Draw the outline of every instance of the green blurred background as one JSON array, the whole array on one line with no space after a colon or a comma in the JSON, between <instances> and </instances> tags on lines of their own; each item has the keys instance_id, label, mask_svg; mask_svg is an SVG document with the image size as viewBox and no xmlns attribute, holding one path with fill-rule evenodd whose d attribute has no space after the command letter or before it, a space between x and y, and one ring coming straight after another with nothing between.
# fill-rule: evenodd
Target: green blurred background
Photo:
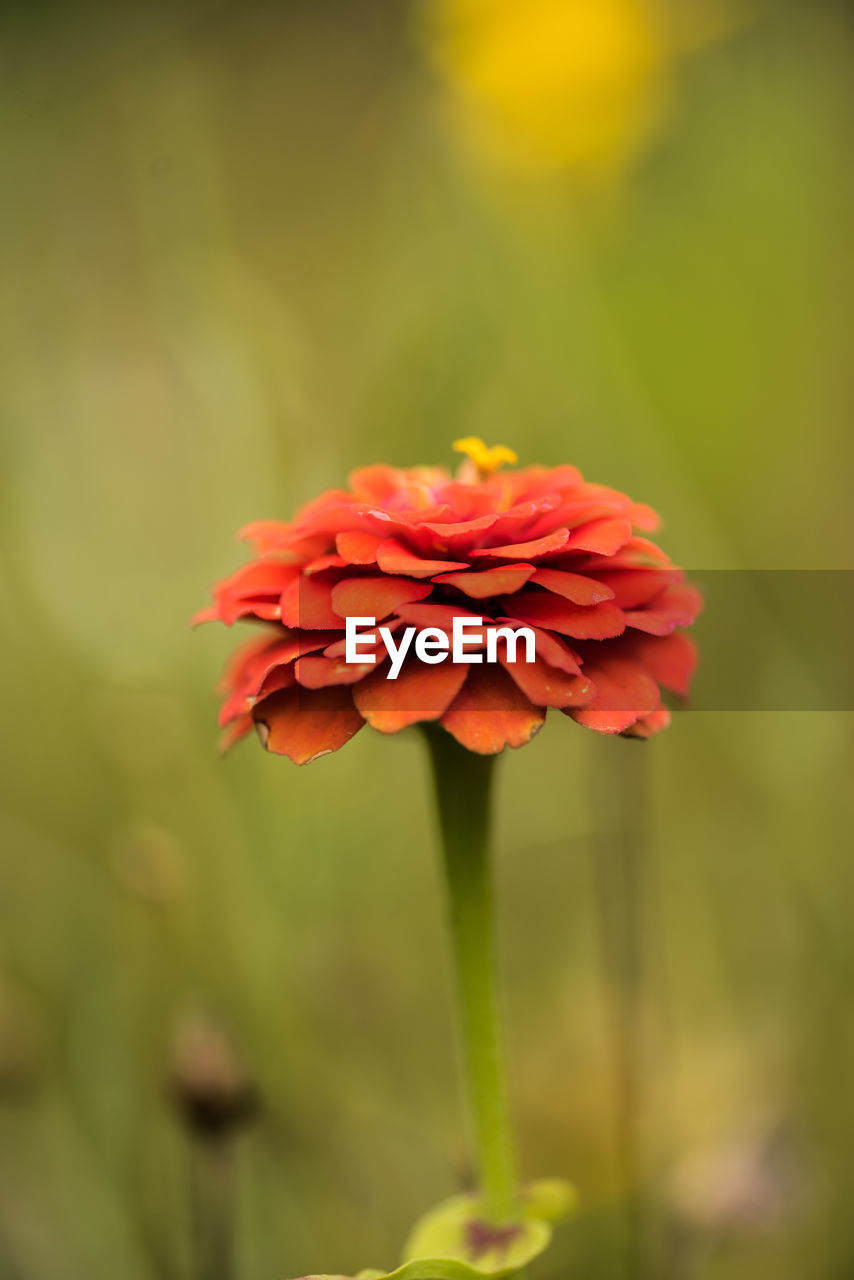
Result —
<instances>
[{"instance_id":1,"label":"green blurred background","mask_svg":"<svg viewBox=\"0 0 854 1280\"><path fill-rule=\"evenodd\" d=\"M281 516L365 462L451 463L450 440L471 433L515 447L523 462L571 463L663 511L667 551L695 569L851 569L854 20L845 3L672 4L609 0L606 34L581 4L459 2L417 8L384 0L109 5L5 3L0 71L3 738L0 772L0 1276L4 1280L201 1280L199 1215L228 1215L236 1265L221 1280L255 1280L393 1264L410 1222L469 1178L457 1095L448 970L424 756L416 736L362 733L343 751L301 771L247 743L224 761L217 756L213 683L235 635L186 626L213 581L242 560L231 533L249 519ZM501 762L497 857L513 1100L524 1174L573 1177L583 1206L531 1279L844 1280L854 1274L850 1184L854 1175L851 713L701 711L676 716L671 730L646 746L601 739L554 715L533 745ZM263 1104L230 1153L199 1149L170 1102L176 1035L201 1016L228 1035ZM489 58L496 21L516 60Z\"/></svg>"}]
</instances>

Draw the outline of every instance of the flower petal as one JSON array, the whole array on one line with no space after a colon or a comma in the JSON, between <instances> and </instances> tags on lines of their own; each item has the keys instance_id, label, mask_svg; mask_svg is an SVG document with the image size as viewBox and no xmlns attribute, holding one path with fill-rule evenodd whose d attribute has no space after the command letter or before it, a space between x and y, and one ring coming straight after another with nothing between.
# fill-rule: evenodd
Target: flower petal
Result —
<instances>
[{"instance_id":1,"label":"flower petal","mask_svg":"<svg viewBox=\"0 0 854 1280\"><path fill-rule=\"evenodd\" d=\"M295 764L306 764L345 745L363 725L364 721L354 706L350 688L334 686L316 690L292 688L275 693L257 704L252 713L260 739L268 751L288 756Z\"/></svg>"},{"instance_id":2,"label":"flower petal","mask_svg":"<svg viewBox=\"0 0 854 1280\"><path fill-rule=\"evenodd\" d=\"M668 727L671 720L671 713L666 707L660 707L653 712L637 721L623 732L623 736L646 739Z\"/></svg>"},{"instance_id":3,"label":"flower petal","mask_svg":"<svg viewBox=\"0 0 854 1280\"><path fill-rule=\"evenodd\" d=\"M610 587L595 579L581 574L550 568L538 568L533 576L532 581L537 584L577 605L586 606L594 605L614 598L614 592Z\"/></svg>"},{"instance_id":4,"label":"flower petal","mask_svg":"<svg viewBox=\"0 0 854 1280\"><path fill-rule=\"evenodd\" d=\"M516 564L491 568L483 571L469 570L465 572L443 573L433 579L434 583L453 586L472 598L482 599L518 591L534 573L534 567L529 564Z\"/></svg>"},{"instance_id":5,"label":"flower petal","mask_svg":"<svg viewBox=\"0 0 854 1280\"><path fill-rule=\"evenodd\" d=\"M460 691L441 719L441 723L465 748L480 754L495 754L506 746L519 747L527 743L541 727L545 718L545 709L534 705L502 669L494 667L472 667Z\"/></svg>"},{"instance_id":6,"label":"flower petal","mask_svg":"<svg viewBox=\"0 0 854 1280\"><path fill-rule=\"evenodd\" d=\"M248 734L254 726L251 715L247 713L235 720L223 731L219 738L218 749L223 754L228 751Z\"/></svg>"},{"instance_id":7,"label":"flower petal","mask_svg":"<svg viewBox=\"0 0 854 1280\"><path fill-rule=\"evenodd\" d=\"M348 663L341 659L331 658L325 655L313 654L300 658L295 665L295 676L299 684L305 688L316 689L336 685L351 684L355 683L374 670L374 663Z\"/></svg>"},{"instance_id":8,"label":"flower petal","mask_svg":"<svg viewBox=\"0 0 854 1280\"><path fill-rule=\"evenodd\" d=\"M651 532L656 531L660 526L661 522L659 514L648 504L638 503L632 503L626 514L633 526Z\"/></svg>"},{"instance_id":9,"label":"flower petal","mask_svg":"<svg viewBox=\"0 0 854 1280\"><path fill-rule=\"evenodd\" d=\"M305 635L280 630L260 638L254 638L238 648L229 661L219 685L221 691L228 696L220 711L219 724L223 725L240 714L247 712L273 670L290 671L290 665L300 653L321 648L328 637L316 632ZM291 672L290 683L294 679Z\"/></svg>"},{"instance_id":10,"label":"flower petal","mask_svg":"<svg viewBox=\"0 0 854 1280\"><path fill-rule=\"evenodd\" d=\"M271 674L276 673L276 688L290 687L295 681L293 663L284 665L273 658L251 678L247 680L239 687L223 702L218 715L218 725L224 728L235 719L250 712L260 692L269 681Z\"/></svg>"},{"instance_id":11,"label":"flower petal","mask_svg":"<svg viewBox=\"0 0 854 1280\"><path fill-rule=\"evenodd\" d=\"M467 554L478 539L494 526L499 514L493 513L461 521L425 521L418 524L413 531L423 535L434 550L456 554Z\"/></svg>"},{"instance_id":12,"label":"flower petal","mask_svg":"<svg viewBox=\"0 0 854 1280\"><path fill-rule=\"evenodd\" d=\"M387 464L377 464L359 468L350 473L348 480L352 494L359 502L377 503L381 504L395 497L400 487L401 474L399 470Z\"/></svg>"},{"instance_id":13,"label":"flower petal","mask_svg":"<svg viewBox=\"0 0 854 1280\"><path fill-rule=\"evenodd\" d=\"M515 475L520 487L520 495L534 497L555 492L562 493L574 490L583 483L583 477L579 469L569 464L562 464L555 467L533 466L525 468ZM503 473L504 477L513 478L513 473Z\"/></svg>"},{"instance_id":14,"label":"flower petal","mask_svg":"<svg viewBox=\"0 0 854 1280\"><path fill-rule=\"evenodd\" d=\"M687 697L692 679L698 663L698 656L695 644L684 632L675 631L669 635L661 637L634 633L625 637L620 646L627 656L636 660L661 685L682 697Z\"/></svg>"},{"instance_id":15,"label":"flower petal","mask_svg":"<svg viewBox=\"0 0 854 1280\"><path fill-rule=\"evenodd\" d=\"M302 570L303 574L310 576L328 569L334 569L345 568L347 564L343 557L335 553L328 553L307 563Z\"/></svg>"},{"instance_id":16,"label":"flower petal","mask_svg":"<svg viewBox=\"0 0 854 1280\"><path fill-rule=\"evenodd\" d=\"M371 633L367 628L359 632L360 640L359 651L362 658L366 661L370 656L374 656L377 660L381 660L388 655L383 638L380 635L378 629ZM347 644L346 637L339 636L324 649L325 657L340 660L346 658ZM404 625L401 619L396 618L387 620L382 624L389 632L394 633ZM372 644L367 641L370 634L374 634L374 640Z\"/></svg>"},{"instance_id":17,"label":"flower petal","mask_svg":"<svg viewBox=\"0 0 854 1280\"><path fill-rule=\"evenodd\" d=\"M337 535L335 540L338 553L347 564L370 565L376 564L377 558L377 551L383 540L378 536L370 533L358 532L344 532Z\"/></svg>"},{"instance_id":18,"label":"flower petal","mask_svg":"<svg viewBox=\"0 0 854 1280\"><path fill-rule=\"evenodd\" d=\"M628 519L621 518L596 520L581 526L569 536L565 549L576 551L589 551L606 556L611 556L627 543L632 535L632 526Z\"/></svg>"},{"instance_id":19,"label":"flower petal","mask_svg":"<svg viewBox=\"0 0 854 1280\"><path fill-rule=\"evenodd\" d=\"M532 664L519 660L508 664L505 646L499 645L499 660L525 695L537 706L563 707L586 705L595 697L595 685L585 674L571 675L551 666L538 655Z\"/></svg>"},{"instance_id":20,"label":"flower petal","mask_svg":"<svg viewBox=\"0 0 854 1280\"><path fill-rule=\"evenodd\" d=\"M455 569L464 569L468 567L466 563L460 562L427 559L417 554L398 539L390 538L385 540L379 545L377 556L378 565L385 573L396 574L405 574L418 578L431 577L433 574Z\"/></svg>"},{"instance_id":21,"label":"flower petal","mask_svg":"<svg viewBox=\"0 0 854 1280\"><path fill-rule=\"evenodd\" d=\"M675 628L691 625L702 609L703 601L701 593L695 588L687 586L673 587L646 609L627 611L625 615L627 626L658 636L669 635Z\"/></svg>"},{"instance_id":22,"label":"flower petal","mask_svg":"<svg viewBox=\"0 0 854 1280\"><path fill-rule=\"evenodd\" d=\"M326 545L343 532L356 532L373 534L384 538L407 531L410 527L402 514L394 513L366 503L349 501L332 507L326 508L313 517L302 532L305 537L324 535Z\"/></svg>"},{"instance_id":23,"label":"flower petal","mask_svg":"<svg viewBox=\"0 0 854 1280\"><path fill-rule=\"evenodd\" d=\"M597 575L602 583L609 587L617 604L624 609L636 609L649 604L658 597L670 586L679 584L682 580L683 576L680 570L671 567L665 568L646 568L627 569L612 571L608 568L598 571Z\"/></svg>"},{"instance_id":24,"label":"flower petal","mask_svg":"<svg viewBox=\"0 0 854 1280\"><path fill-rule=\"evenodd\" d=\"M611 518L624 514L621 508L624 504L617 505L611 501L585 499L565 501L552 511L544 514L532 525L531 536L539 538L559 528L573 529L600 518Z\"/></svg>"},{"instance_id":25,"label":"flower petal","mask_svg":"<svg viewBox=\"0 0 854 1280\"><path fill-rule=\"evenodd\" d=\"M597 556L593 555L574 566L582 572L601 569L614 570L618 569L659 568L674 567L669 557L652 540L639 536L633 536L603 565Z\"/></svg>"},{"instance_id":26,"label":"flower petal","mask_svg":"<svg viewBox=\"0 0 854 1280\"><path fill-rule=\"evenodd\" d=\"M270 560L258 560L246 564L214 587L214 615L229 626L240 617L252 614L268 620L279 616L279 604L281 595L298 576L299 571L296 567Z\"/></svg>"},{"instance_id":27,"label":"flower petal","mask_svg":"<svg viewBox=\"0 0 854 1280\"><path fill-rule=\"evenodd\" d=\"M313 577L300 577L283 592L281 603L281 615L283 623L289 627L311 630L322 629L341 629L341 619L332 607L332 586L329 582Z\"/></svg>"},{"instance_id":28,"label":"flower petal","mask_svg":"<svg viewBox=\"0 0 854 1280\"><path fill-rule=\"evenodd\" d=\"M491 557L515 560L529 560L562 549L567 543L570 536L566 528L560 528L543 537L532 541L473 550L471 554L472 558Z\"/></svg>"},{"instance_id":29,"label":"flower petal","mask_svg":"<svg viewBox=\"0 0 854 1280\"><path fill-rule=\"evenodd\" d=\"M581 671L579 656L570 648L562 638L538 627L532 626L536 644L536 653L541 657L551 666L571 675L579 675ZM497 620L499 625L518 626L517 620L511 618L503 617Z\"/></svg>"},{"instance_id":30,"label":"flower petal","mask_svg":"<svg viewBox=\"0 0 854 1280\"><path fill-rule=\"evenodd\" d=\"M460 606L428 602L403 605L398 609L398 616L406 623L420 627L437 627L445 631L451 637L454 618L478 618L482 615L475 614ZM475 635L471 629L468 633L469 641Z\"/></svg>"},{"instance_id":31,"label":"flower petal","mask_svg":"<svg viewBox=\"0 0 854 1280\"><path fill-rule=\"evenodd\" d=\"M577 639L608 639L619 635L626 629L622 611L609 601L585 607L576 605L547 593L524 592L503 601L506 613L520 622L548 628Z\"/></svg>"},{"instance_id":32,"label":"flower petal","mask_svg":"<svg viewBox=\"0 0 854 1280\"><path fill-rule=\"evenodd\" d=\"M384 733L393 733L420 721L438 719L447 709L459 691L468 673L467 665L454 663L447 659L440 664L432 665L424 664L416 659L405 664L396 680L388 680L388 664L379 667L358 685L353 694L356 707L372 727Z\"/></svg>"},{"instance_id":33,"label":"flower petal","mask_svg":"<svg viewBox=\"0 0 854 1280\"><path fill-rule=\"evenodd\" d=\"M256 695L250 698L248 702L250 709L265 698L283 689L289 688L295 685L296 681L294 664L286 666L278 666L272 669L265 677Z\"/></svg>"},{"instance_id":34,"label":"flower petal","mask_svg":"<svg viewBox=\"0 0 854 1280\"><path fill-rule=\"evenodd\" d=\"M566 712L578 723L603 733L622 733L637 721L657 709L660 701L659 690L654 680L638 663L624 658L597 654L594 658L584 660L584 673L593 679L596 690L595 698L584 708L571 709Z\"/></svg>"},{"instance_id":35,"label":"flower petal","mask_svg":"<svg viewBox=\"0 0 854 1280\"><path fill-rule=\"evenodd\" d=\"M339 619L356 616L363 616L382 619L402 605L421 600L431 593L432 584L415 581L411 578L373 576L361 578L351 578L340 581L332 590L331 596L332 606Z\"/></svg>"},{"instance_id":36,"label":"flower petal","mask_svg":"<svg viewBox=\"0 0 854 1280\"><path fill-rule=\"evenodd\" d=\"M263 556L271 554L284 557L288 562L295 563L301 560L310 559L322 554L329 549L329 537L319 531L301 528L296 525L272 520L264 520L254 522L241 528L237 534L238 540L251 542L258 553Z\"/></svg>"},{"instance_id":37,"label":"flower petal","mask_svg":"<svg viewBox=\"0 0 854 1280\"><path fill-rule=\"evenodd\" d=\"M211 605L203 608L197 611L191 616L190 625L194 628L205 623L220 620L219 610L217 606Z\"/></svg>"}]
</instances>

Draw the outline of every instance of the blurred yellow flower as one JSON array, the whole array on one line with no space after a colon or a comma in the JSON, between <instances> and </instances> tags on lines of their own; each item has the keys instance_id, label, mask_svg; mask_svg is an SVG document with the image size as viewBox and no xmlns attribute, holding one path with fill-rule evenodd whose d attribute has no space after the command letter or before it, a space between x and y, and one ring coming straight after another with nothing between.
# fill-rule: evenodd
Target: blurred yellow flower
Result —
<instances>
[{"instance_id":1,"label":"blurred yellow flower","mask_svg":"<svg viewBox=\"0 0 854 1280\"><path fill-rule=\"evenodd\" d=\"M456 123L482 153L509 168L532 172L572 171L581 176L606 178L622 171L640 152L667 113L674 65L683 54L723 32L733 19L719 0L520 0L428 0L426 38L435 61L452 88Z\"/></svg>"}]
</instances>

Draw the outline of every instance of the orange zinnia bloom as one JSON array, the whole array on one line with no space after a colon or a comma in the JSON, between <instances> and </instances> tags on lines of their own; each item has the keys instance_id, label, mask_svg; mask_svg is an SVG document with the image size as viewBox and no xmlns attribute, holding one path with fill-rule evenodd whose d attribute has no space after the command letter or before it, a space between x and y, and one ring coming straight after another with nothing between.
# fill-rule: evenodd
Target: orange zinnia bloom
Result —
<instances>
[{"instance_id":1,"label":"orange zinnia bloom","mask_svg":"<svg viewBox=\"0 0 854 1280\"><path fill-rule=\"evenodd\" d=\"M695 621L701 597L657 545L634 531L654 531L659 517L616 490L586 482L574 466L498 471L501 463L517 461L511 451L466 439L455 446L468 455L454 478L444 468L372 466L352 473L348 488L326 492L303 508L292 523L262 520L240 531L256 550L252 560L214 588L214 605L198 614L196 621L250 619L264 630L236 652L226 670L221 718L228 745L256 726L266 748L303 764L343 746L365 724L391 734L420 721L437 721L466 748L486 755L527 743L542 725L549 706L598 732L646 737L666 726L670 715L661 703L660 686L685 696L696 664L695 647L681 629ZM388 661L378 645L375 662L345 662L345 618L370 616L390 629L430 627L451 634L453 617L482 617L481 648L490 627L530 627L536 638L536 661L511 660L499 649L499 664L423 663L410 652L396 681L387 679Z\"/></svg>"}]
</instances>

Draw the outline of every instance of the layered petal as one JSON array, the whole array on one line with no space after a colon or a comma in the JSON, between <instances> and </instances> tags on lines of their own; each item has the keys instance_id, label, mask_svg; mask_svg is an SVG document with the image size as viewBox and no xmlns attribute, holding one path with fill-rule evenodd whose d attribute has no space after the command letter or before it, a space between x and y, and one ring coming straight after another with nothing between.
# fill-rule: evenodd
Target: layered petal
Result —
<instances>
[{"instance_id":1,"label":"layered petal","mask_svg":"<svg viewBox=\"0 0 854 1280\"><path fill-rule=\"evenodd\" d=\"M526 744L541 728L545 718L545 708L533 704L503 669L492 667L472 667L460 691L439 721L465 748L480 754L496 754L508 746L516 748Z\"/></svg>"},{"instance_id":2,"label":"layered petal","mask_svg":"<svg viewBox=\"0 0 854 1280\"><path fill-rule=\"evenodd\" d=\"M585 606L595 605L614 598L615 593L611 587L590 576L549 568L539 568L533 573L532 581L536 584L576 605Z\"/></svg>"},{"instance_id":3,"label":"layered petal","mask_svg":"<svg viewBox=\"0 0 854 1280\"><path fill-rule=\"evenodd\" d=\"M698 662L698 652L693 640L683 632L675 631L668 635L660 637L634 634L626 637L621 649L625 656L634 661L660 685L682 697L687 697Z\"/></svg>"},{"instance_id":4,"label":"layered petal","mask_svg":"<svg viewBox=\"0 0 854 1280\"><path fill-rule=\"evenodd\" d=\"M388 679L388 669L380 667L363 680L354 691L354 701L360 713L372 727L384 733L393 733L418 722L440 718L453 701L466 679L467 668L447 659L440 664L429 665L414 661L406 663L395 681Z\"/></svg>"},{"instance_id":5,"label":"layered petal","mask_svg":"<svg viewBox=\"0 0 854 1280\"><path fill-rule=\"evenodd\" d=\"M358 565L375 565L377 561L377 552L384 540L380 537L371 533L357 532L344 532L337 535L335 541L337 552L347 564Z\"/></svg>"},{"instance_id":6,"label":"layered petal","mask_svg":"<svg viewBox=\"0 0 854 1280\"><path fill-rule=\"evenodd\" d=\"M261 560L247 564L217 584L214 589L215 604L211 609L205 610L195 616L194 622L208 621L217 619L230 626L241 617L252 616L264 620L272 620L281 617L280 601L283 592L299 579L299 569L278 561Z\"/></svg>"},{"instance_id":7,"label":"layered petal","mask_svg":"<svg viewBox=\"0 0 854 1280\"><path fill-rule=\"evenodd\" d=\"M481 571L468 569L464 572L442 573L433 578L434 583L454 587L472 599L484 599L514 592L520 589L535 573L533 565L523 563L487 569Z\"/></svg>"},{"instance_id":8,"label":"layered petal","mask_svg":"<svg viewBox=\"0 0 854 1280\"><path fill-rule=\"evenodd\" d=\"M584 663L583 671L595 684L595 696L584 708L572 708L567 713L578 723L603 733L623 733L637 722L658 709L660 698L657 684L638 664L626 658L599 654Z\"/></svg>"},{"instance_id":9,"label":"layered petal","mask_svg":"<svg viewBox=\"0 0 854 1280\"><path fill-rule=\"evenodd\" d=\"M288 756L295 764L307 764L344 746L365 723L355 706L349 687L334 686L315 690L307 690L295 687L274 693L255 706L252 715L261 742L268 751Z\"/></svg>"},{"instance_id":10,"label":"layered petal","mask_svg":"<svg viewBox=\"0 0 854 1280\"><path fill-rule=\"evenodd\" d=\"M623 731L623 737L634 737L644 739L651 737L662 730L668 727L671 721L671 713L666 707L661 707L640 719Z\"/></svg>"},{"instance_id":11,"label":"layered petal","mask_svg":"<svg viewBox=\"0 0 854 1280\"><path fill-rule=\"evenodd\" d=\"M391 574L405 574L418 578L425 578L451 570L467 569L466 561L447 561L439 559L429 559L414 552L397 538L389 538L380 543L377 553L377 562L383 572Z\"/></svg>"},{"instance_id":12,"label":"layered petal","mask_svg":"<svg viewBox=\"0 0 854 1280\"><path fill-rule=\"evenodd\" d=\"M341 619L332 606L332 587L330 583L318 578L302 576L291 583L282 595L280 609L282 621L287 627L306 630L331 629L341 627Z\"/></svg>"},{"instance_id":13,"label":"layered petal","mask_svg":"<svg viewBox=\"0 0 854 1280\"><path fill-rule=\"evenodd\" d=\"M565 550L594 552L603 556L610 556L614 554L628 542L632 534L632 526L627 518L595 520L581 526L570 534L565 544Z\"/></svg>"},{"instance_id":14,"label":"layered petal","mask_svg":"<svg viewBox=\"0 0 854 1280\"><path fill-rule=\"evenodd\" d=\"M587 482L573 466L495 469L513 453L465 440L468 457L455 478L439 467L396 468L382 464L354 471L347 488L330 490L301 508L293 521L262 520L245 527L241 534L254 548L254 559L214 587L213 603L194 620L247 621L264 626L262 635L238 651L225 673L220 719L230 743L245 735L255 722L269 749L302 763L342 746L364 723L389 734L422 720L437 720L471 750L488 754L529 741L551 706L596 731L646 738L664 728L670 716L660 702L659 687L686 697L697 662L696 649L685 633L700 612L702 598L654 541L636 531L657 528L657 513L615 489ZM400 640L403 628L435 628L450 641L459 618L482 622L466 635L466 651L480 662L424 662L413 639L397 679L390 680L384 629ZM372 642L360 635L359 662L347 663L346 621L354 617L376 619ZM504 638L492 645L494 631L528 627L534 634L535 659L529 663L524 642L511 660Z\"/></svg>"},{"instance_id":15,"label":"layered petal","mask_svg":"<svg viewBox=\"0 0 854 1280\"><path fill-rule=\"evenodd\" d=\"M626 626L658 636L667 636L678 627L686 627L694 622L702 607L702 597L696 589L688 585L679 587L671 587L644 608L625 612Z\"/></svg>"},{"instance_id":16,"label":"layered petal","mask_svg":"<svg viewBox=\"0 0 854 1280\"><path fill-rule=\"evenodd\" d=\"M540 593L526 592L503 600L503 613L523 624L528 623L578 639L608 639L622 634L626 626L623 612L609 600L586 607L573 604L569 601L544 592Z\"/></svg>"},{"instance_id":17,"label":"layered petal","mask_svg":"<svg viewBox=\"0 0 854 1280\"><path fill-rule=\"evenodd\" d=\"M355 616L367 616L382 620L402 605L421 600L430 594L432 588L429 583L423 583L410 578L386 576L373 576L361 578L349 578L338 583L331 591L331 605L339 620Z\"/></svg>"},{"instance_id":18,"label":"layered petal","mask_svg":"<svg viewBox=\"0 0 854 1280\"><path fill-rule=\"evenodd\" d=\"M571 675L552 666L539 656L531 663L520 661L510 663L505 654L499 650L499 659L516 684L531 702L538 706L563 708L571 706L582 706L588 704L595 695L595 685L585 674Z\"/></svg>"},{"instance_id":19,"label":"layered petal","mask_svg":"<svg viewBox=\"0 0 854 1280\"><path fill-rule=\"evenodd\" d=\"M537 559L542 556L561 550L568 542L570 533L565 529L559 529L540 538L528 542L523 541L511 544L485 547L472 551L472 558L479 559L486 557L519 561Z\"/></svg>"}]
</instances>

